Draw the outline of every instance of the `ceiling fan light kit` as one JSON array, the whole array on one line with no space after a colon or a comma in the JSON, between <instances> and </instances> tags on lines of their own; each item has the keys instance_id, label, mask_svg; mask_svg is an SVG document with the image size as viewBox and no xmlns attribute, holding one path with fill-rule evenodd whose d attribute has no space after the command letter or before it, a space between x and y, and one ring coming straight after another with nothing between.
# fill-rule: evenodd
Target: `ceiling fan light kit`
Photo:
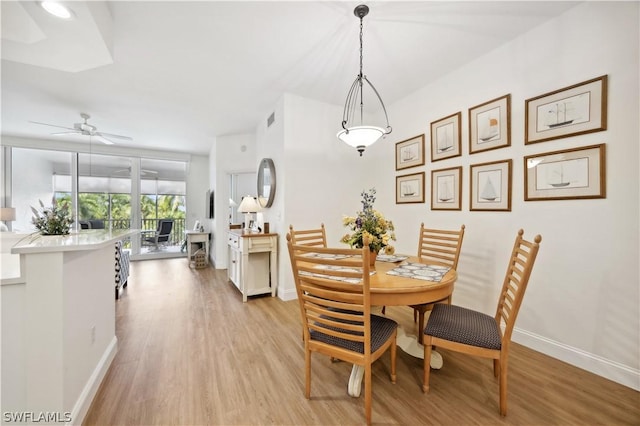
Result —
<instances>
[{"instance_id":1,"label":"ceiling fan light kit","mask_svg":"<svg viewBox=\"0 0 640 426\"><path fill-rule=\"evenodd\" d=\"M357 149L361 157L366 147L374 143L381 138L391 133L392 127L390 126L386 109L381 97L376 89L363 73L363 19L369 12L369 7L361 3L354 10L354 15L360 19L360 65L359 72L348 93L343 110L342 129L337 134L338 139ZM364 108L363 96L364 82L371 89L380 103L386 120L386 126L384 127L363 124Z\"/></svg>"}]
</instances>

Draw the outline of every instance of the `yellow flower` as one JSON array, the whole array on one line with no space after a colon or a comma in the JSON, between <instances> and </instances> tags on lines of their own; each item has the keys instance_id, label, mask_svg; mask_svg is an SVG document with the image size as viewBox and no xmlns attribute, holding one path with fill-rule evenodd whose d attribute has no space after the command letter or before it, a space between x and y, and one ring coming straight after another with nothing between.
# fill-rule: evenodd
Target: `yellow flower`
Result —
<instances>
[{"instance_id":1,"label":"yellow flower","mask_svg":"<svg viewBox=\"0 0 640 426\"><path fill-rule=\"evenodd\" d=\"M389 255L393 255L395 252L395 248L393 246L389 245L387 245L384 250L385 254Z\"/></svg>"}]
</instances>

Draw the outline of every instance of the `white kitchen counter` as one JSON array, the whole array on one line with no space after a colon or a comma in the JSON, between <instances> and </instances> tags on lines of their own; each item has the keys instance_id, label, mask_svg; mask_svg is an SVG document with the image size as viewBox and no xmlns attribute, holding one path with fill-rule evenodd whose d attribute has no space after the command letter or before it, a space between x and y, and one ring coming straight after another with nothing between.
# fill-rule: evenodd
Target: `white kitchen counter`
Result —
<instances>
[{"instance_id":1,"label":"white kitchen counter","mask_svg":"<svg viewBox=\"0 0 640 426\"><path fill-rule=\"evenodd\" d=\"M15 244L11 249L11 254L34 253L45 253L58 252L99 249L111 244L117 240L121 240L130 235L138 233L140 230L116 230L112 231L95 229L96 230L84 230L64 236L45 236L38 234L27 235Z\"/></svg>"},{"instance_id":2,"label":"white kitchen counter","mask_svg":"<svg viewBox=\"0 0 640 426\"><path fill-rule=\"evenodd\" d=\"M43 236L36 234L24 234L2 235L2 278L0 287L1 337L1 357L2 390L0 403L3 413L45 412L55 413L72 424L81 424L97 390L117 351L117 338L115 334L115 241L125 239L139 231L84 230L65 236Z\"/></svg>"}]
</instances>

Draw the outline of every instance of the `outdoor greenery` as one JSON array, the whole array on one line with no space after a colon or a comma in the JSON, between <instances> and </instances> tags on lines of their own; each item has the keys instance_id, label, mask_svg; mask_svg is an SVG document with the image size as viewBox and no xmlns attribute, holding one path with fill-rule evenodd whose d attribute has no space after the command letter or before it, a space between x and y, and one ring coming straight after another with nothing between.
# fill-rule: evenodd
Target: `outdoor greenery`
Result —
<instances>
[{"instance_id":1,"label":"outdoor greenery","mask_svg":"<svg viewBox=\"0 0 640 426\"><path fill-rule=\"evenodd\" d=\"M115 228L128 228L131 217L131 194L87 193L78 193L78 200L79 220L88 220L92 219L111 220ZM141 196L141 217L143 221L165 218L178 219L185 219L185 197L181 195L150 195L146 194ZM56 193L56 199L59 205L71 205L71 193Z\"/></svg>"}]
</instances>

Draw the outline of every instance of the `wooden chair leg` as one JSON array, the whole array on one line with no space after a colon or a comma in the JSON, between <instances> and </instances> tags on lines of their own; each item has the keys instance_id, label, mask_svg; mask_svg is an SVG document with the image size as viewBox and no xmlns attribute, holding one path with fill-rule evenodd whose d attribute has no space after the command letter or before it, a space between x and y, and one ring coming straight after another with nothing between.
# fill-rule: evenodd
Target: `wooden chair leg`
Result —
<instances>
[{"instance_id":1,"label":"wooden chair leg","mask_svg":"<svg viewBox=\"0 0 640 426\"><path fill-rule=\"evenodd\" d=\"M396 356L397 352L396 337L394 336L390 347L391 365L391 381L394 385L396 382L397 377L396 370Z\"/></svg>"},{"instance_id":2,"label":"wooden chair leg","mask_svg":"<svg viewBox=\"0 0 640 426\"><path fill-rule=\"evenodd\" d=\"M425 324L425 312L422 310L419 311L418 332L418 342L423 345L423 340Z\"/></svg>"},{"instance_id":3,"label":"wooden chair leg","mask_svg":"<svg viewBox=\"0 0 640 426\"><path fill-rule=\"evenodd\" d=\"M371 425L372 409L371 410L372 390L371 388L372 384L372 366L370 362L369 364L365 365L365 374L364 381L365 393L364 397L365 401L365 417L367 425Z\"/></svg>"},{"instance_id":4,"label":"wooden chair leg","mask_svg":"<svg viewBox=\"0 0 640 426\"><path fill-rule=\"evenodd\" d=\"M305 374L306 378L305 387L305 397L310 400L311 378L311 353L306 347L305 349Z\"/></svg>"},{"instance_id":5,"label":"wooden chair leg","mask_svg":"<svg viewBox=\"0 0 640 426\"><path fill-rule=\"evenodd\" d=\"M425 336L424 340L424 356L423 367L424 373L423 380L423 384L422 388L424 393L429 392L430 368L430 363L432 348L431 336Z\"/></svg>"},{"instance_id":6,"label":"wooden chair leg","mask_svg":"<svg viewBox=\"0 0 640 426\"><path fill-rule=\"evenodd\" d=\"M507 413L507 365L506 360L504 362L500 362L499 369L500 369L499 386L499 393L500 395L499 400L500 414L505 417Z\"/></svg>"},{"instance_id":7,"label":"wooden chair leg","mask_svg":"<svg viewBox=\"0 0 640 426\"><path fill-rule=\"evenodd\" d=\"M414 307L413 317L414 323L417 322L417 317L418 309L415 309Z\"/></svg>"}]
</instances>

